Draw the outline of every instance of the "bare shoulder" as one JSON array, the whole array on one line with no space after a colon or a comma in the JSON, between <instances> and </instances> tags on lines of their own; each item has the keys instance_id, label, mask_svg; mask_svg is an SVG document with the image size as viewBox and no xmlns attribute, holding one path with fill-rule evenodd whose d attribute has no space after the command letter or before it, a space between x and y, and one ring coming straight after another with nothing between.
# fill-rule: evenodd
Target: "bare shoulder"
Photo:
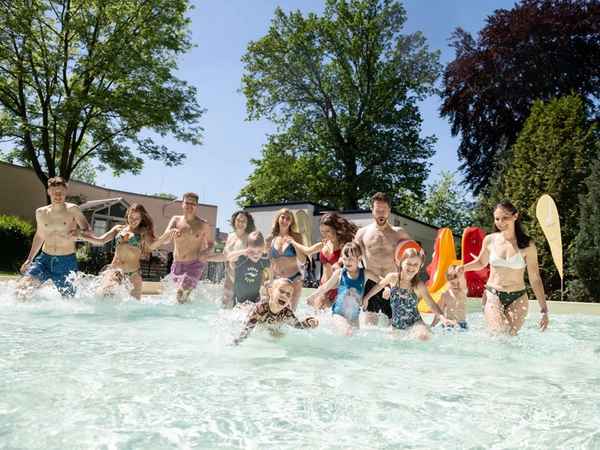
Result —
<instances>
[{"instance_id":1,"label":"bare shoulder","mask_svg":"<svg viewBox=\"0 0 600 450\"><path fill-rule=\"evenodd\" d=\"M398 237L399 241L402 240L408 240L411 238L410 237L406 231L402 228L402 227L394 226L392 228Z\"/></svg>"},{"instance_id":2,"label":"bare shoulder","mask_svg":"<svg viewBox=\"0 0 600 450\"><path fill-rule=\"evenodd\" d=\"M68 212L74 215L78 214L82 214L82 211L78 204L71 203L65 203L66 208Z\"/></svg>"}]
</instances>

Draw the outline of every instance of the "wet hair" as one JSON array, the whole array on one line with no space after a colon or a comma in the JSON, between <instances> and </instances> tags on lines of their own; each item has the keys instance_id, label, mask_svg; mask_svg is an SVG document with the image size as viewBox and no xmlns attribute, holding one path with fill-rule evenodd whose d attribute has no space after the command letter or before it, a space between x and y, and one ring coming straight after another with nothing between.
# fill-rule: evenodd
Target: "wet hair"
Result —
<instances>
[{"instance_id":1,"label":"wet hair","mask_svg":"<svg viewBox=\"0 0 600 450\"><path fill-rule=\"evenodd\" d=\"M383 202L387 203L390 208L391 208L391 199L388 194L380 192L378 192L372 196L370 200L371 202L371 207L373 207L374 202L377 201Z\"/></svg>"},{"instance_id":2,"label":"wet hair","mask_svg":"<svg viewBox=\"0 0 600 450\"><path fill-rule=\"evenodd\" d=\"M402 264L405 260L415 256L419 257L420 261L419 271L415 275L411 280L410 291L414 291L418 284L420 280L419 273L424 264L425 260L425 254L422 249L421 251L411 247L406 249L403 253L397 265L398 267L398 288L400 287L400 283L402 276Z\"/></svg>"},{"instance_id":3,"label":"wet hair","mask_svg":"<svg viewBox=\"0 0 600 450\"><path fill-rule=\"evenodd\" d=\"M279 219L281 215L286 213L291 215L291 220L290 231L291 233L295 232L299 232L297 225L295 221L295 217L291 210L287 208L282 208L276 213L272 223L272 229L270 234L267 238L267 244L269 245L277 235L279 235L280 230L279 225Z\"/></svg>"},{"instance_id":4,"label":"wet hair","mask_svg":"<svg viewBox=\"0 0 600 450\"><path fill-rule=\"evenodd\" d=\"M57 187L61 187L68 188L68 185L65 179L59 176L49 178L47 182L47 186L48 188Z\"/></svg>"},{"instance_id":5,"label":"wet hair","mask_svg":"<svg viewBox=\"0 0 600 450\"><path fill-rule=\"evenodd\" d=\"M514 223L515 233L519 250L520 249L528 248L532 239L526 233L520 217L520 215ZM505 210L509 212L513 216L519 212L515 207L510 201L505 199L495 204L493 208L493 212L500 208ZM494 220L492 227L492 233L500 232Z\"/></svg>"},{"instance_id":6,"label":"wet hair","mask_svg":"<svg viewBox=\"0 0 600 450\"><path fill-rule=\"evenodd\" d=\"M450 266L449 266L445 273L445 279L448 281L454 280L458 278L459 278L458 271L459 266L457 265L452 265Z\"/></svg>"},{"instance_id":7,"label":"wet hair","mask_svg":"<svg viewBox=\"0 0 600 450\"><path fill-rule=\"evenodd\" d=\"M198 194L191 192L187 192L185 193L184 193L182 198L185 202L186 197L193 199L198 203L199 202L199 198Z\"/></svg>"},{"instance_id":8,"label":"wet hair","mask_svg":"<svg viewBox=\"0 0 600 450\"><path fill-rule=\"evenodd\" d=\"M341 215L335 212L328 212L320 218L319 225L327 226L333 229L337 233L340 247L343 247L344 243L352 242L356 233L358 226Z\"/></svg>"},{"instance_id":9,"label":"wet hair","mask_svg":"<svg viewBox=\"0 0 600 450\"><path fill-rule=\"evenodd\" d=\"M293 292L295 289L294 284L289 278L283 277L276 277L269 287L268 292L268 296L270 299L271 295L271 291L274 286L277 282L289 285L292 289Z\"/></svg>"},{"instance_id":10,"label":"wet hair","mask_svg":"<svg viewBox=\"0 0 600 450\"><path fill-rule=\"evenodd\" d=\"M246 243L246 247L264 247L265 243L264 237L260 231L253 231L247 236Z\"/></svg>"},{"instance_id":11,"label":"wet hair","mask_svg":"<svg viewBox=\"0 0 600 450\"><path fill-rule=\"evenodd\" d=\"M357 258L362 256L362 250L360 246L355 242L347 242L342 249L341 254L342 257L349 257L353 256Z\"/></svg>"},{"instance_id":12,"label":"wet hair","mask_svg":"<svg viewBox=\"0 0 600 450\"><path fill-rule=\"evenodd\" d=\"M231 217L230 223L233 229L235 230L235 222L238 216L241 214L245 215L247 219L247 225L245 231L246 233L250 233L256 230L256 229L253 217L247 211L243 210L239 210L235 212L234 212L232 216Z\"/></svg>"}]
</instances>

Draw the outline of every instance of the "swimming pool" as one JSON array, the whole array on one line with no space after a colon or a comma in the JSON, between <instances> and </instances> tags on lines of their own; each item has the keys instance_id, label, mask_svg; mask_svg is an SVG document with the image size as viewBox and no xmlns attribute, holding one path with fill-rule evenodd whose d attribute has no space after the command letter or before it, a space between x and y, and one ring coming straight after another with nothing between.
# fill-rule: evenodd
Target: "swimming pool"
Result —
<instances>
[{"instance_id":1,"label":"swimming pool","mask_svg":"<svg viewBox=\"0 0 600 450\"><path fill-rule=\"evenodd\" d=\"M0 448L18 448L372 448L600 448L598 421L600 414L600 317L584 315L551 315L551 328L542 335L537 329L537 314L532 314L518 337L491 338L482 333L483 317L478 310L469 310L468 319L471 329L468 333L436 331L430 342L403 341L384 327L365 327L352 338L332 333L329 316L323 315L317 330L287 329L281 338L259 328L237 348L228 345L239 331L244 313L219 309L219 289L214 285L202 285L189 305L175 306L172 293L143 297L141 302L125 298L99 300L84 292L91 282L83 279L77 298L63 301L45 287L29 302L17 303L12 296L13 281L0 282ZM300 315L310 312L301 301Z\"/></svg>"}]
</instances>

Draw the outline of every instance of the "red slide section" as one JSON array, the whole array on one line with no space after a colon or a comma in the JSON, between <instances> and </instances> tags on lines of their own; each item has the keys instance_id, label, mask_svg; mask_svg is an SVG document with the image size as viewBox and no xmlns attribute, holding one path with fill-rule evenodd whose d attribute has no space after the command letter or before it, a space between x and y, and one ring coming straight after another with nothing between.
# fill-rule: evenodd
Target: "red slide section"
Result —
<instances>
[{"instance_id":1,"label":"red slide section","mask_svg":"<svg viewBox=\"0 0 600 450\"><path fill-rule=\"evenodd\" d=\"M462 263L465 264L474 260L479 254L481 251L483 240L487 234L481 228L470 227L465 229L462 240ZM489 265L482 270L465 272L465 278L468 289L468 296L473 297L481 297L484 291L485 285L489 277Z\"/></svg>"}]
</instances>

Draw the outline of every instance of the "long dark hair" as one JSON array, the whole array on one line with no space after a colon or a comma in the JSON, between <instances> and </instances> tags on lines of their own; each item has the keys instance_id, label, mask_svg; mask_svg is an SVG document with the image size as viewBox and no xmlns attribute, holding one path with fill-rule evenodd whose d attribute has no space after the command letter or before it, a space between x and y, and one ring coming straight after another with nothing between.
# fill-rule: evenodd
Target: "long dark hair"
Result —
<instances>
[{"instance_id":1,"label":"long dark hair","mask_svg":"<svg viewBox=\"0 0 600 450\"><path fill-rule=\"evenodd\" d=\"M529 246L532 239L526 233L520 217L520 214L515 223L515 233L517 241L518 248L521 249L527 248ZM512 203L508 200L502 200L494 205L493 212L500 208L501 208L509 212L513 216L519 212ZM494 221L492 227L492 233L500 232Z\"/></svg>"},{"instance_id":2,"label":"long dark hair","mask_svg":"<svg viewBox=\"0 0 600 450\"><path fill-rule=\"evenodd\" d=\"M328 212L320 218L319 223L321 225L327 226L333 229L338 234L339 246L342 247L348 242L352 242L356 233L358 226L341 215L335 212Z\"/></svg>"}]
</instances>

